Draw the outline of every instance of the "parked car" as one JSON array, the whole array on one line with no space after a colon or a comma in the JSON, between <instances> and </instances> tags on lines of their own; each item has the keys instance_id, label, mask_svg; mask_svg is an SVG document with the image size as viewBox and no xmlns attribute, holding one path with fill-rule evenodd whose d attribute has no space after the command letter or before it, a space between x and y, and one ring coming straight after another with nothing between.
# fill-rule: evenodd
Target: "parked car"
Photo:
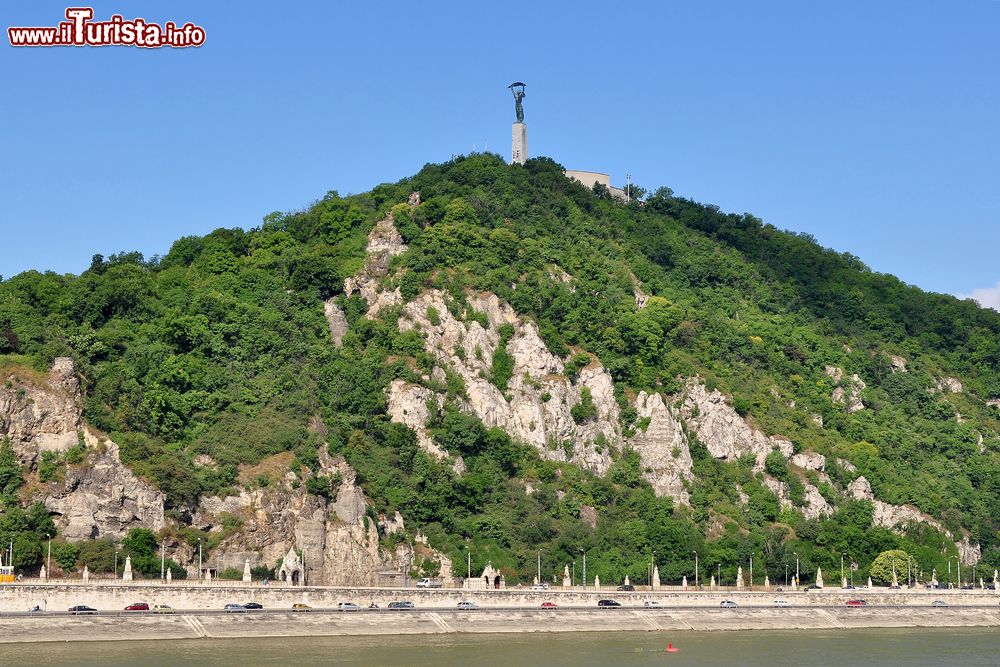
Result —
<instances>
[{"instance_id":1,"label":"parked car","mask_svg":"<svg viewBox=\"0 0 1000 667\"><path fill-rule=\"evenodd\" d=\"M550 586L546 583L537 583L539 584L534 584L531 586L531 590L548 590Z\"/></svg>"},{"instance_id":2,"label":"parked car","mask_svg":"<svg viewBox=\"0 0 1000 667\"><path fill-rule=\"evenodd\" d=\"M152 606L152 612L158 614L173 614L174 610L171 606L163 604L157 604Z\"/></svg>"},{"instance_id":3,"label":"parked car","mask_svg":"<svg viewBox=\"0 0 1000 667\"><path fill-rule=\"evenodd\" d=\"M652 600L647 600L642 604L646 608L662 608L662 604L658 601Z\"/></svg>"},{"instance_id":4,"label":"parked car","mask_svg":"<svg viewBox=\"0 0 1000 667\"><path fill-rule=\"evenodd\" d=\"M473 602L469 601L463 601L458 603L457 608L460 610L474 610L478 609L477 605Z\"/></svg>"},{"instance_id":5,"label":"parked car","mask_svg":"<svg viewBox=\"0 0 1000 667\"><path fill-rule=\"evenodd\" d=\"M598 607L621 607L621 604L615 600L611 599L603 599L598 601Z\"/></svg>"},{"instance_id":6,"label":"parked car","mask_svg":"<svg viewBox=\"0 0 1000 667\"><path fill-rule=\"evenodd\" d=\"M124 611L130 612L145 611L149 611L150 607L148 603L142 602L136 602L138 603L133 603L125 607Z\"/></svg>"},{"instance_id":7,"label":"parked car","mask_svg":"<svg viewBox=\"0 0 1000 667\"><path fill-rule=\"evenodd\" d=\"M845 586L844 585L843 590L853 590L856 588L853 584L849 584Z\"/></svg>"},{"instance_id":8,"label":"parked car","mask_svg":"<svg viewBox=\"0 0 1000 667\"><path fill-rule=\"evenodd\" d=\"M242 613L246 612L246 608L241 604L233 603L229 603L224 606L224 611L228 613Z\"/></svg>"},{"instance_id":9,"label":"parked car","mask_svg":"<svg viewBox=\"0 0 1000 667\"><path fill-rule=\"evenodd\" d=\"M618 592L619 591L626 591L630 592L635 590L634 586L630 584L624 584L626 585L621 585L617 587Z\"/></svg>"},{"instance_id":10,"label":"parked car","mask_svg":"<svg viewBox=\"0 0 1000 667\"><path fill-rule=\"evenodd\" d=\"M78 605L70 608L67 610L72 614L76 615L85 614L96 614L97 610L91 607L84 605Z\"/></svg>"},{"instance_id":11,"label":"parked car","mask_svg":"<svg viewBox=\"0 0 1000 667\"><path fill-rule=\"evenodd\" d=\"M817 590L822 590L822 587L819 586L815 584L813 584L806 587L805 588L806 591Z\"/></svg>"},{"instance_id":12,"label":"parked car","mask_svg":"<svg viewBox=\"0 0 1000 667\"><path fill-rule=\"evenodd\" d=\"M731 600L723 600L720 604L720 608L735 608L739 605Z\"/></svg>"},{"instance_id":13,"label":"parked car","mask_svg":"<svg viewBox=\"0 0 1000 667\"><path fill-rule=\"evenodd\" d=\"M302 603L296 603L292 605L292 612L306 612L311 611L312 607L306 604Z\"/></svg>"},{"instance_id":14,"label":"parked car","mask_svg":"<svg viewBox=\"0 0 1000 667\"><path fill-rule=\"evenodd\" d=\"M542 603L541 608L546 609L554 609L558 607L556 603L548 601Z\"/></svg>"},{"instance_id":15,"label":"parked car","mask_svg":"<svg viewBox=\"0 0 1000 667\"><path fill-rule=\"evenodd\" d=\"M789 607L791 606L788 600L779 598L773 601L773 607Z\"/></svg>"},{"instance_id":16,"label":"parked car","mask_svg":"<svg viewBox=\"0 0 1000 667\"><path fill-rule=\"evenodd\" d=\"M948 606L947 602L946 602L942 600L934 600L931 604L932 607L946 607Z\"/></svg>"},{"instance_id":17,"label":"parked car","mask_svg":"<svg viewBox=\"0 0 1000 667\"><path fill-rule=\"evenodd\" d=\"M389 603L388 608L391 609L413 609L416 607L412 601L394 601Z\"/></svg>"},{"instance_id":18,"label":"parked car","mask_svg":"<svg viewBox=\"0 0 1000 667\"><path fill-rule=\"evenodd\" d=\"M846 602L846 605L850 607L864 607L868 606L867 601L862 599L851 599Z\"/></svg>"},{"instance_id":19,"label":"parked car","mask_svg":"<svg viewBox=\"0 0 1000 667\"><path fill-rule=\"evenodd\" d=\"M342 602L338 604L338 611L360 611L362 607L352 602Z\"/></svg>"},{"instance_id":20,"label":"parked car","mask_svg":"<svg viewBox=\"0 0 1000 667\"><path fill-rule=\"evenodd\" d=\"M247 610L263 610L263 605L259 603L255 602L249 602L242 605Z\"/></svg>"}]
</instances>

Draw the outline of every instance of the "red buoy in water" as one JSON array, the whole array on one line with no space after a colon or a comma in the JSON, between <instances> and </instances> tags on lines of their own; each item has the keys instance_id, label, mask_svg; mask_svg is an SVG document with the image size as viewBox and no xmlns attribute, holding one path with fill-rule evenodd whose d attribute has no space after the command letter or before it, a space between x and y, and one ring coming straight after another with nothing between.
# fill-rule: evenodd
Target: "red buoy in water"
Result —
<instances>
[{"instance_id":1,"label":"red buoy in water","mask_svg":"<svg viewBox=\"0 0 1000 667\"><path fill-rule=\"evenodd\" d=\"M679 652L680 650L679 648L673 647L672 643L668 643L668 647L665 650L665 652Z\"/></svg>"}]
</instances>

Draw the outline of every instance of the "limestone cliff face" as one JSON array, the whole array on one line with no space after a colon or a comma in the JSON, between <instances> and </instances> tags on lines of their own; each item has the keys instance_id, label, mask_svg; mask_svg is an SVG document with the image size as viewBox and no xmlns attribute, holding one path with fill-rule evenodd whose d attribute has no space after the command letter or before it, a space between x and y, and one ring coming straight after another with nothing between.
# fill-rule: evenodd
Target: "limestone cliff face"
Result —
<instances>
[{"instance_id":1,"label":"limestone cliff face","mask_svg":"<svg viewBox=\"0 0 1000 667\"><path fill-rule=\"evenodd\" d=\"M766 457L777 447L787 459L791 457L794 451L791 443L785 439L767 436L747 423L728 402L725 396L717 390L710 391L697 379L692 379L685 384L681 413L687 424L705 446L713 457L730 461L739 459L745 453L753 454L755 461L754 469L757 473L763 470Z\"/></svg>"},{"instance_id":2,"label":"limestone cliff face","mask_svg":"<svg viewBox=\"0 0 1000 667\"><path fill-rule=\"evenodd\" d=\"M68 358L57 358L45 380L33 378L25 373L11 371L5 374L4 381L0 388L0 436L9 438L21 462L31 465L35 464L43 451L64 451L78 443L82 426L81 410L82 402L79 389L79 382L75 376L73 361Z\"/></svg>"},{"instance_id":3,"label":"limestone cliff face","mask_svg":"<svg viewBox=\"0 0 1000 667\"><path fill-rule=\"evenodd\" d=\"M120 461L118 446L110 440L94 433L83 423L80 387L71 358L57 358L46 380L32 379L23 373L10 373L0 389L0 436L9 438L19 459L31 469L45 451L65 452L82 441L86 448L82 463L67 465L64 480L44 484L44 496L40 498L51 512L61 535L70 540L104 537L120 538L131 528L146 527L158 530L164 526L164 494L138 477Z\"/></svg>"},{"instance_id":4,"label":"limestone cliff face","mask_svg":"<svg viewBox=\"0 0 1000 667\"><path fill-rule=\"evenodd\" d=\"M870 483L864 476L860 476L849 485L847 490L849 495L855 499L870 501L873 505L873 524L895 531L900 531L909 523L924 523L947 535L949 531L939 522L912 506L908 505L894 505L877 499L874 494ZM962 535L955 543L963 562L970 564L979 560L981 553L979 545L971 544L967 535Z\"/></svg>"},{"instance_id":5,"label":"limestone cliff face","mask_svg":"<svg viewBox=\"0 0 1000 667\"><path fill-rule=\"evenodd\" d=\"M635 404L639 420L649 419L648 428L638 431L632 439L632 446L639 453L644 470L651 468L647 476L657 495L668 495L681 504L689 504L689 494L684 484L693 478L692 468L693 464L687 441L676 410L665 403L661 393L649 394L643 391L637 396Z\"/></svg>"},{"instance_id":6,"label":"limestone cliff face","mask_svg":"<svg viewBox=\"0 0 1000 667\"><path fill-rule=\"evenodd\" d=\"M391 215L376 223L368 236L367 251L364 267L358 275L345 280L344 289L346 295L351 296L356 290L369 303L368 317L373 318L381 308L402 303L402 297L398 289L385 289L382 284L382 279L387 276L392 258L404 252L408 249L393 222ZM331 322L331 333L335 327Z\"/></svg>"},{"instance_id":7,"label":"limestone cliff face","mask_svg":"<svg viewBox=\"0 0 1000 667\"><path fill-rule=\"evenodd\" d=\"M289 474L282 484L225 498L211 497L203 499L194 518L194 526L210 532L222 530L223 517L227 514L238 517L241 522L239 531L222 541L215 551L218 561L209 561L219 568L239 566L248 558L252 563L272 567L293 547L303 552L308 582L315 584L364 586L382 583L379 572L399 572L413 564L413 549L404 541L392 550L381 547L379 537L406 530L401 516L380 517L378 523L368 516L368 503L356 481L354 470L341 457L331 458L323 453L321 463L324 474L338 474L341 481L335 497L330 500L306 493L304 485L295 486L295 475Z\"/></svg>"},{"instance_id":8,"label":"limestone cliff face","mask_svg":"<svg viewBox=\"0 0 1000 667\"><path fill-rule=\"evenodd\" d=\"M459 320L452 315L442 292L435 290L422 294L406 305L398 326L404 330L416 329L425 335L425 349L434 356L437 364L461 376L466 387L466 407L488 427L501 427L513 437L536 447L544 458L563 461L570 460L603 475L611 464L609 446L621 443L619 412L611 377L599 362L593 361L579 372L574 383L564 375L564 362L549 351L541 339L533 322L523 320L492 294L469 295L470 307L486 316L488 327L475 320ZM493 355L500 343L500 328L504 325L512 326L514 333L505 347L514 360L513 371L505 393L489 381ZM577 425L571 414L572 407L580 402L583 388L589 389L597 416Z\"/></svg>"},{"instance_id":9,"label":"limestone cliff face","mask_svg":"<svg viewBox=\"0 0 1000 667\"><path fill-rule=\"evenodd\" d=\"M54 516L54 520L62 536L69 541L95 538L121 539L131 528L143 527L158 531L165 526L164 504L165 498L163 493L137 476L120 461L118 445L108 439L100 440L87 430L85 437L88 446L87 459L82 465L68 465L63 484L50 484L44 504Z\"/></svg>"}]
</instances>

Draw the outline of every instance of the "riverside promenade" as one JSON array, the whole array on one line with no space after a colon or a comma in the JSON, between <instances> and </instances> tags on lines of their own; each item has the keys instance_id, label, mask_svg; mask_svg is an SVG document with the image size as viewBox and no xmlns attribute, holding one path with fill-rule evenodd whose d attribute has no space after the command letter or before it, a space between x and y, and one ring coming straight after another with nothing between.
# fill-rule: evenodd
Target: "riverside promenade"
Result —
<instances>
[{"instance_id":1,"label":"riverside promenade","mask_svg":"<svg viewBox=\"0 0 1000 667\"><path fill-rule=\"evenodd\" d=\"M1000 596L989 590L870 589L777 592L695 591L644 592L522 589L495 590L298 587L266 587L255 584L139 584L129 583L52 584L11 584L0 586L0 642L81 641L116 640L466 633L771 630L918 627L1000 627ZM124 606L136 602L170 605L175 613L122 612ZM224 604L252 602L263 604L264 610L241 613L224 613ZM72 616L65 610L81 603L99 610L96 615ZM389 601L413 601L415 610L388 610ZM338 612L339 602L355 602L362 611ZM479 608L472 611L456 610L459 601L474 601ZM615 599L621 608L597 608L600 599ZM290 609L296 603L309 605L312 610L298 614ZM866 599L868 607L848 607L847 600ZM723 599L737 603L737 608L720 608ZM540 609L543 601L557 604L555 609ZM775 607L776 599L787 601L789 606ZM45 611L27 613L36 604ZM366 609L373 601L380 609ZM940 600L948 606L932 606Z\"/></svg>"}]
</instances>

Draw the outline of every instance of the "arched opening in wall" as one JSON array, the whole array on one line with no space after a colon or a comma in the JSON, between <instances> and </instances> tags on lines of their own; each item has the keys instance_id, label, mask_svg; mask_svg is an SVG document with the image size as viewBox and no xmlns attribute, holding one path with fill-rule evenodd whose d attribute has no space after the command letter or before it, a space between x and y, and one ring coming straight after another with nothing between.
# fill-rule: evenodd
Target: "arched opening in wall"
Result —
<instances>
[{"instance_id":1,"label":"arched opening in wall","mask_svg":"<svg viewBox=\"0 0 1000 667\"><path fill-rule=\"evenodd\" d=\"M298 571L294 571L291 575L291 581L292 585L299 585L300 581L300 574Z\"/></svg>"},{"instance_id":2,"label":"arched opening in wall","mask_svg":"<svg viewBox=\"0 0 1000 667\"><path fill-rule=\"evenodd\" d=\"M500 589L501 585L501 576L497 575L494 580L494 588L496 589Z\"/></svg>"},{"instance_id":3,"label":"arched opening in wall","mask_svg":"<svg viewBox=\"0 0 1000 667\"><path fill-rule=\"evenodd\" d=\"M483 576L484 580L485 588L490 588L490 580L488 576Z\"/></svg>"},{"instance_id":4,"label":"arched opening in wall","mask_svg":"<svg viewBox=\"0 0 1000 667\"><path fill-rule=\"evenodd\" d=\"M280 573L280 579L283 583L287 581L287 574L283 569Z\"/></svg>"}]
</instances>

